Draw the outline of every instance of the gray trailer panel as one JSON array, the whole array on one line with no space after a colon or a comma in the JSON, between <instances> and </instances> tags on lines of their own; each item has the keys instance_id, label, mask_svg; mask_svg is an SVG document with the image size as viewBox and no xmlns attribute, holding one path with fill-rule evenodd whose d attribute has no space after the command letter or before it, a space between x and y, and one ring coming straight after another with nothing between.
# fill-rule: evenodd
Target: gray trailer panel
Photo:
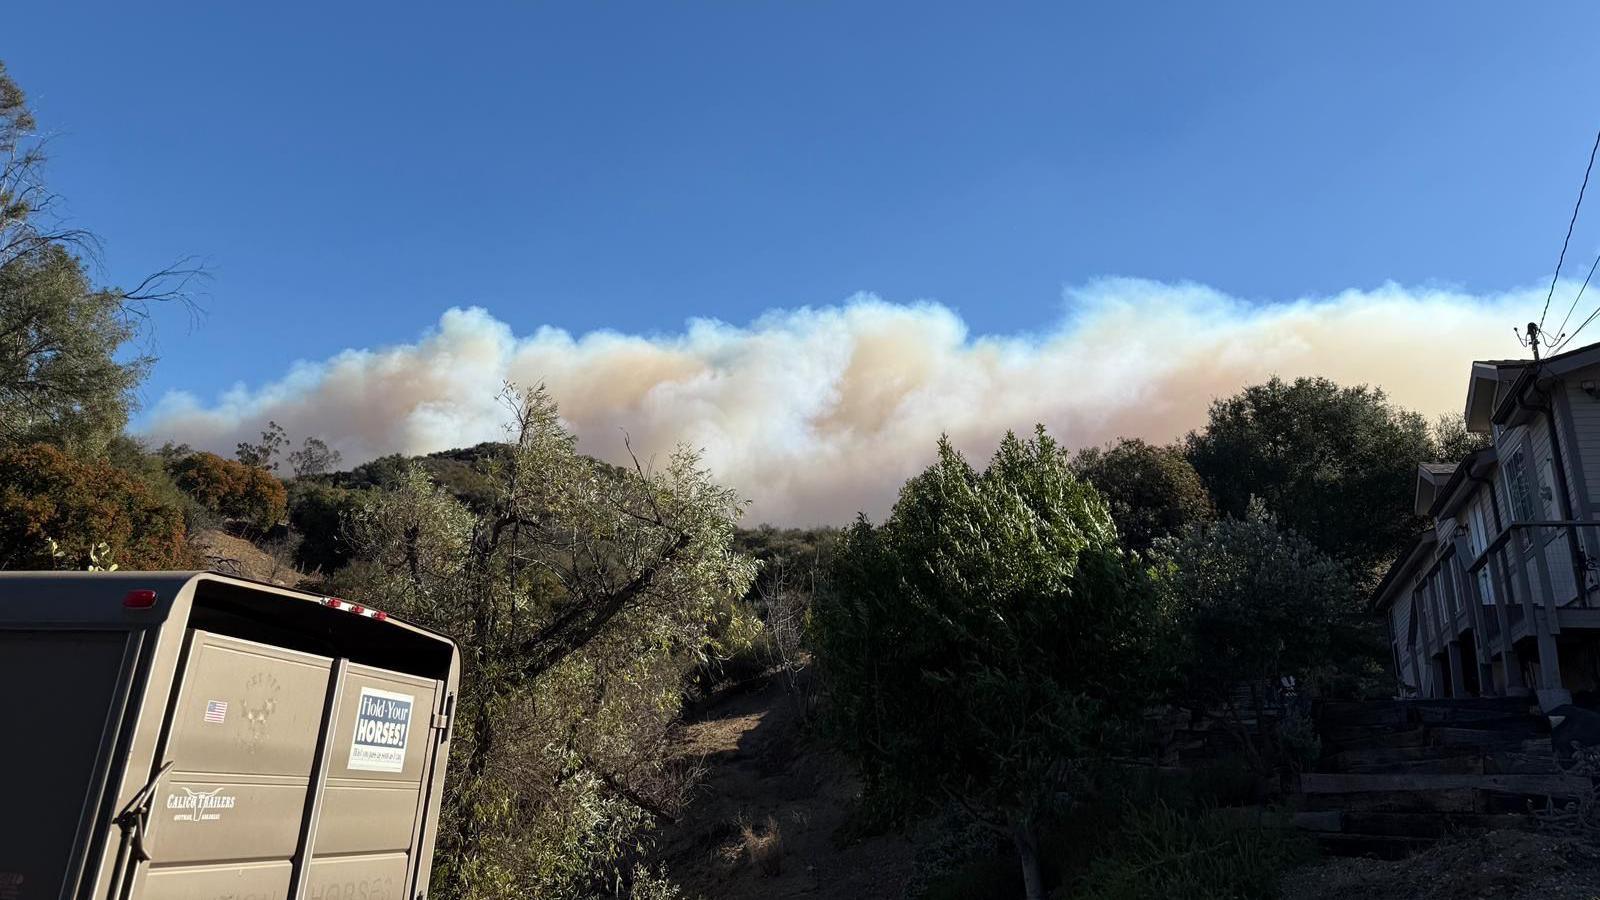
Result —
<instances>
[{"instance_id":1,"label":"gray trailer panel","mask_svg":"<svg viewBox=\"0 0 1600 900\"><path fill-rule=\"evenodd\" d=\"M0 772L39 774L19 781L23 808L55 798L56 806L26 824L14 817L0 840L0 896L8 900L256 897L407 898L425 895L442 787L459 659L453 644L438 635L324 598L208 573L0 573L0 680L39 687L20 703L27 730L52 734L45 741L0 743ZM130 609L121 603L129 590L155 591L154 604Z\"/></svg>"}]
</instances>

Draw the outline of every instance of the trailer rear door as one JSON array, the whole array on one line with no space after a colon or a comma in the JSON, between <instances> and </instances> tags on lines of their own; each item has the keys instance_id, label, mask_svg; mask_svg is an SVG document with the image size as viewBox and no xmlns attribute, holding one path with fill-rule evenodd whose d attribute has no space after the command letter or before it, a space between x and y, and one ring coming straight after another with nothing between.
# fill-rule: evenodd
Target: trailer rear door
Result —
<instances>
[{"instance_id":1,"label":"trailer rear door","mask_svg":"<svg viewBox=\"0 0 1600 900\"><path fill-rule=\"evenodd\" d=\"M330 900L401 900L416 886L428 794L440 759L444 682L194 629L167 725L161 764L171 766L159 779L149 826L149 865L138 875L132 896L146 900L212 900L219 897Z\"/></svg>"},{"instance_id":2,"label":"trailer rear door","mask_svg":"<svg viewBox=\"0 0 1600 900\"><path fill-rule=\"evenodd\" d=\"M424 786L430 784L437 743L433 725L442 689L441 682L351 663L344 670L326 769L327 777L314 829L313 851L304 896L310 900L356 900L401 897L409 885L423 823Z\"/></svg>"},{"instance_id":3,"label":"trailer rear door","mask_svg":"<svg viewBox=\"0 0 1600 900\"><path fill-rule=\"evenodd\" d=\"M163 900L193 900L221 897L289 898L295 862L309 812L308 803L327 706L334 659L193 630L177 696L170 712L162 761L172 765L158 786L149 825L149 866L137 883L135 896Z\"/></svg>"}]
</instances>

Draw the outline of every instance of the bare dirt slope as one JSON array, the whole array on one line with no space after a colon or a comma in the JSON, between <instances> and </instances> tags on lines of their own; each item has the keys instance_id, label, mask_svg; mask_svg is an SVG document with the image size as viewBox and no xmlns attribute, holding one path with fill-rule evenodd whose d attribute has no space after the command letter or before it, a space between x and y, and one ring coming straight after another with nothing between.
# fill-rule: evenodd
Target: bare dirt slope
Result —
<instances>
[{"instance_id":1,"label":"bare dirt slope","mask_svg":"<svg viewBox=\"0 0 1600 900\"><path fill-rule=\"evenodd\" d=\"M1475 897L1507 900L1589 900L1600 896L1600 849L1572 838L1512 831L1495 831L1480 837L1446 843L1400 861L1364 859L1337 859L1291 872L1283 881L1283 900L1468 900Z\"/></svg>"},{"instance_id":2,"label":"bare dirt slope","mask_svg":"<svg viewBox=\"0 0 1600 900\"><path fill-rule=\"evenodd\" d=\"M193 534L190 543L193 548L205 561L208 569L286 587L296 587L305 577L283 558L259 547L247 539L231 535L219 529L209 529Z\"/></svg>"},{"instance_id":3,"label":"bare dirt slope","mask_svg":"<svg viewBox=\"0 0 1600 900\"><path fill-rule=\"evenodd\" d=\"M691 896L720 900L742 900L899 898L911 870L913 847L907 838L893 833L839 846L834 838L856 802L861 787L845 762L804 730L795 706L777 678L758 682L720 698L694 714L681 729L674 751L686 761L706 767L702 788L677 825L666 829L656 856Z\"/></svg>"}]
</instances>

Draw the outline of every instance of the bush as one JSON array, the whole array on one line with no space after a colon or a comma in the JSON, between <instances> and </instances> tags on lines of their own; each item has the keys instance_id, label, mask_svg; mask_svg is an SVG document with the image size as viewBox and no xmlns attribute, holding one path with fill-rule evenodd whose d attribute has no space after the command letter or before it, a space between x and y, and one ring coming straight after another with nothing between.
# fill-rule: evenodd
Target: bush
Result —
<instances>
[{"instance_id":1,"label":"bush","mask_svg":"<svg viewBox=\"0 0 1600 900\"><path fill-rule=\"evenodd\" d=\"M172 464L171 471L179 487L209 511L260 530L266 530L281 522L286 508L287 494L284 484L267 471L223 458L211 453L199 452L179 459Z\"/></svg>"},{"instance_id":2,"label":"bush","mask_svg":"<svg viewBox=\"0 0 1600 900\"><path fill-rule=\"evenodd\" d=\"M160 500L143 482L105 462L78 462L50 444L0 450L0 569L54 569L62 566L81 567L89 563L91 550L103 542L110 551L99 555L114 561L121 569L176 569L193 565L185 540L182 510ZM52 554L48 541L57 541L59 557Z\"/></svg>"},{"instance_id":3,"label":"bush","mask_svg":"<svg viewBox=\"0 0 1600 900\"><path fill-rule=\"evenodd\" d=\"M302 536L294 554L295 564L305 571L330 574L346 565L350 558L351 550L344 533L344 526L351 514L360 506L362 492L332 485L321 481L301 478L292 482L288 490L288 520L291 527Z\"/></svg>"},{"instance_id":4,"label":"bush","mask_svg":"<svg viewBox=\"0 0 1600 900\"><path fill-rule=\"evenodd\" d=\"M1130 812L1108 851L1096 859L1082 878L1055 891L1057 900L1143 900L1156 897L1179 900L1269 900L1278 896L1278 884L1283 871L1313 855L1303 838L1291 832L1217 810L1187 815L1161 802Z\"/></svg>"}]
</instances>

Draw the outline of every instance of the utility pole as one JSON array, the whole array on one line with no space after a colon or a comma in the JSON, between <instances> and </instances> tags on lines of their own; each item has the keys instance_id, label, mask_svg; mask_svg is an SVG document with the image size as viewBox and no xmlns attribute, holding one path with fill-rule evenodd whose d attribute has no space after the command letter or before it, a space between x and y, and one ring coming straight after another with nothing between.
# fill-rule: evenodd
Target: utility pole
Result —
<instances>
[{"instance_id":1,"label":"utility pole","mask_svg":"<svg viewBox=\"0 0 1600 900\"><path fill-rule=\"evenodd\" d=\"M1528 322L1525 333L1526 337L1521 341L1526 346L1531 347L1534 359L1536 362L1540 360L1540 343L1541 333L1537 322ZM1519 334L1519 338L1523 337Z\"/></svg>"}]
</instances>

